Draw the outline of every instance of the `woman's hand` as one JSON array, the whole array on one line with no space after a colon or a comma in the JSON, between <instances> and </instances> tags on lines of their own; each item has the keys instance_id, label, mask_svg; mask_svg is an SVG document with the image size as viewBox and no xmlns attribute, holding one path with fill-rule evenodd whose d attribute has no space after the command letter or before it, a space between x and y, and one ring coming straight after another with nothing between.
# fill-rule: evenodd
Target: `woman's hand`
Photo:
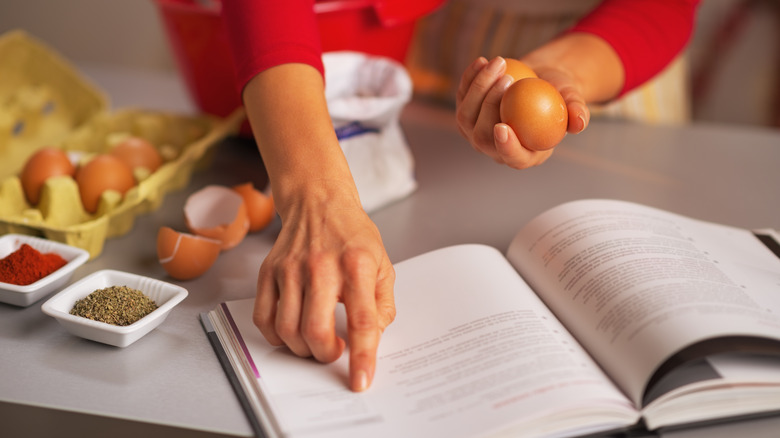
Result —
<instances>
[{"instance_id":1,"label":"woman's hand","mask_svg":"<svg viewBox=\"0 0 780 438\"><path fill-rule=\"evenodd\" d=\"M561 94L567 106L568 120L567 132L575 134L583 131L588 125L591 114L585 102L601 102L614 98L621 88L623 79L623 68L616 54L606 42L588 34L571 33L554 40L520 59L541 78L551 83ZM471 64L462 75L456 95L456 119L461 133L476 150L489 156L498 162L517 169L522 169L541 164L551 156L553 149L537 151L524 147L519 141L515 132L499 118L499 109L502 96L514 79L505 75L506 63L500 56L490 60L480 57Z\"/></svg>"},{"instance_id":2,"label":"woman's hand","mask_svg":"<svg viewBox=\"0 0 780 438\"><path fill-rule=\"evenodd\" d=\"M347 315L347 332L350 349L350 386L357 391L365 390L373 379L376 352L381 332L394 320L395 312L393 295L394 269L387 256L378 231L356 199L334 197L324 191L316 193L308 193L305 199L289 208L284 217L281 232L275 244L261 266L257 288L257 298L254 310L254 322L271 345L285 345L297 355L304 357L311 356L324 363L332 362L341 356L346 343L335 332L334 312L338 302L344 302Z\"/></svg>"},{"instance_id":3,"label":"woman's hand","mask_svg":"<svg viewBox=\"0 0 780 438\"><path fill-rule=\"evenodd\" d=\"M518 139L516 133L506 124L501 122L499 115L500 102L506 89L512 84L513 78L504 74L507 65L503 58L497 57L489 62L484 58L477 58L463 74L456 96L456 117L461 134L470 141L471 145L478 151L487 155L496 161L516 169L522 169L541 164L551 156L553 149L538 151L523 146ZM571 133L579 133L587 127L590 113L574 82L574 78L565 72L546 68L535 72L539 77L548 81L561 93L567 106L569 121L567 131Z\"/></svg>"}]
</instances>

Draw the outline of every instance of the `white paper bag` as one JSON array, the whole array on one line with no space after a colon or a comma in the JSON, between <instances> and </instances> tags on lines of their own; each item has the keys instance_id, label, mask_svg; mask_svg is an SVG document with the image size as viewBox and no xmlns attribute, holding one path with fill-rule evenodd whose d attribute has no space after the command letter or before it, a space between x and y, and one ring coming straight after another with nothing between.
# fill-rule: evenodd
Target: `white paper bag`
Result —
<instances>
[{"instance_id":1,"label":"white paper bag","mask_svg":"<svg viewBox=\"0 0 780 438\"><path fill-rule=\"evenodd\" d=\"M330 52L323 55L326 86L325 92L329 110L339 141L353 175L364 209L370 212L406 196L415 190L417 185L414 176L414 161L399 123L400 112L412 95L411 79L403 66L391 59L354 52Z\"/></svg>"}]
</instances>

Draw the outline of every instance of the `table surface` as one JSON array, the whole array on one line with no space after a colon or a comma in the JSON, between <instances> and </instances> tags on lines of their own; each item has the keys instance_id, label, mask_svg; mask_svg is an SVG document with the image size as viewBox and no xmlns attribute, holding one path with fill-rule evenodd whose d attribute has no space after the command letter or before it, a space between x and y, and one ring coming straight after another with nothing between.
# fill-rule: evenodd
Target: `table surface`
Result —
<instances>
[{"instance_id":1,"label":"table surface","mask_svg":"<svg viewBox=\"0 0 780 438\"><path fill-rule=\"evenodd\" d=\"M72 282L100 269L116 269L163 279L183 285L190 293L161 326L137 342L121 349L73 337L39 309L46 298L26 308L0 304L0 423L10 436L60 435L103 436L107 427L114 436L251 436L251 428L200 325L198 315L215 307L219 302L253 296L258 268L279 230L278 220L265 230L249 235L239 246L221 254L215 265L201 278L181 283L168 278L157 261L155 246L157 231L162 225L185 231L182 208L188 194L208 184L265 183L260 157L252 141L232 139L217 145L211 165L195 173L188 187L167 196L161 208L138 218L129 234L108 240L102 254L77 270ZM483 243L505 250L514 232L534 215L562 202L584 198L613 198L634 201L698 218L745 228L780 228L780 207L776 192L780 184L780 131L717 125L657 126L595 120L585 133L567 136L547 164L523 171L512 170L474 152L458 133L450 110L413 102L404 109L401 122L416 161L417 192L372 214L393 263L444 246L462 243ZM193 109L178 78L87 65L85 73L112 96L114 109L128 106L186 112ZM664 433L664 436L775 436L780 420L774 417L708 428Z\"/></svg>"}]
</instances>

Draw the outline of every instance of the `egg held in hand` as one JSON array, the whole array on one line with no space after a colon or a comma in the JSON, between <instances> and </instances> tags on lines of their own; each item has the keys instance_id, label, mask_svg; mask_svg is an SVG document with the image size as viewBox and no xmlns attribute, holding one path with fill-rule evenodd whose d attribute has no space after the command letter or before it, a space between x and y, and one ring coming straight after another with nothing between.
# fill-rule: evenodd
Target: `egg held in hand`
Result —
<instances>
[{"instance_id":1,"label":"egg held in hand","mask_svg":"<svg viewBox=\"0 0 780 438\"><path fill-rule=\"evenodd\" d=\"M36 205L39 203L41 190L46 180L56 176L73 176L75 172L75 167L70 160L68 156L63 150L57 148L50 147L39 150L28 158L19 176L22 187L27 201L32 205Z\"/></svg>"},{"instance_id":2,"label":"egg held in hand","mask_svg":"<svg viewBox=\"0 0 780 438\"><path fill-rule=\"evenodd\" d=\"M529 67L524 63L516 59L510 58L505 58L506 66L505 74L511 76L514 81L530 77L534 78L538 77L536 73Z\"/></svg>"},{"instance_id":3,"label":"egg held in hand","mask_svg":"<svg viewBox=\"0 0 780 438\"><path fill-rule=\"evenodd\" d=\"M75 174L83 206L87 212L93 213L97 211L101 195L108 190L113 190L123 195L135 185L135 179L131 168L117 157L107 154L103 154L95 157L80 167Z\"/></svg>"},{"instance_id":4,"label":"egg held in hand","mask_svg":"<svg viewBox=\"0 0 780 438\"><path fill-rule=\"evenodd\" d=\"M500 105L500 120L512 128L522 145L529 150L542 151L555 147L565 136L568 123L568 114L565 102L563 98L556 88L546 81L539 78L525 78L516 81L508 87L503 96Z\"/></svg>"}]
</instances>

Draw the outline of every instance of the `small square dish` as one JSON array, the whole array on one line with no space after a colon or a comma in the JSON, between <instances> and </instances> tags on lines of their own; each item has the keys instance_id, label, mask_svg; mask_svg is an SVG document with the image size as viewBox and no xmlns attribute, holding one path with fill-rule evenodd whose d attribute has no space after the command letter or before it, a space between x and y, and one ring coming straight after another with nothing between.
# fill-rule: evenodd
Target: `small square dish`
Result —
<instances>
[{"instance_id":1,"label":"small square dish","mask_svg":"<svg viewBox=\"0 0 780 438\"><path fill-rule=\"evenodd\" d=\"M75 269L85 263L89 259L89 254L86 250L58 242L33 236L18 234L7 234L0 237L0 259L4 259L18 250L23 244L27 244L34 249L41 253L55 253L61 256L66 261L65 265L52 273L30 284L21 285L0 281L0 302L23 307L29 306L43 297L65 285L71 278Z\"/></svg>"},{"instance_id":2,"label":"small square dish","mask_svg":"<svg viewBox=\"0 0 780 438\"><path fill-rule=\"evenodd\" d=\"M44 313L55 318L69 332L83 338L119 347L126 347L139 339L161 324L166 318L174 306L181 302L189 294L185 288L159 280L138 275L114 270L100 270L65 288L44 303L41 308ZM159 306L150 313L130 325L121 326L93 320L70 313L76 302L97 290L111 287L112 286L125 286L140 291Z\"/></svg>"}]
</instances>

